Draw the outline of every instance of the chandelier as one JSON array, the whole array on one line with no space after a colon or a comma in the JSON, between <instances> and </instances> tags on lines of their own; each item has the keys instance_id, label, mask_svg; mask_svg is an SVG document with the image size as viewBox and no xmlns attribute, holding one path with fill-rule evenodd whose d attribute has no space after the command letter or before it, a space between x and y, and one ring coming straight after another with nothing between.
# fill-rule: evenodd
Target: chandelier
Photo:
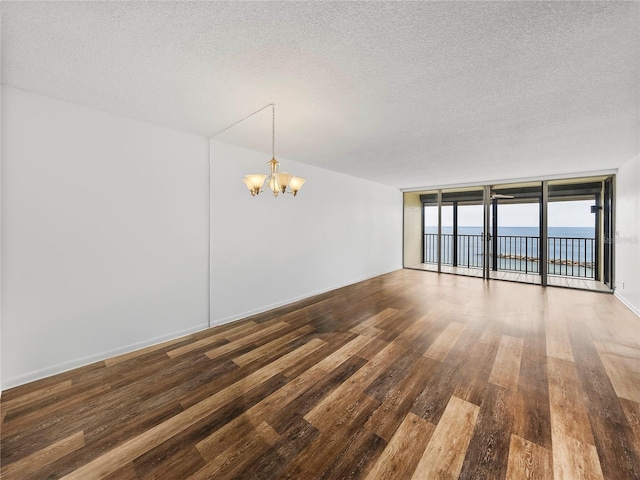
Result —
<instances>
[{"instance_id":1,"label":"chandelier","mask_svg":"<svg viewBox=\"0 0 640 480\"><path fill-rule=\"evenodd\" d=\"M303 178L294 176L288 173L279 171L280 164L275 158L275 104L270 104L265 107L272 106L272 159L267 163L269 166L269 174L252 174L244 176L243 181L253 197L268 189L272 191L275 198L281 193L289 193L295 196L306 180Z\"/></svg>"}]
</instances>

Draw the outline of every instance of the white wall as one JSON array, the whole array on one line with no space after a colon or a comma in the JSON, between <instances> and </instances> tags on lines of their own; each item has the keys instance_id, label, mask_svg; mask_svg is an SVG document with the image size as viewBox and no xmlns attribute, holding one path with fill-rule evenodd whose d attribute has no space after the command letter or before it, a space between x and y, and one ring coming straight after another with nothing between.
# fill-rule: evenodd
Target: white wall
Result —
<instances>
[{"instance_id":1,"label":"white wall","mask_svg":"<svg viewBox=\"0 0 640 480\"><path fill-rule=\"evenodd\" d=\"M616 213L615 220L616 224L615 251L616 258L615 265L615 295L637 314L640 316L640 155L628 161L619 168L616 180Z\"/></svg>"},{"instance_id":2,"label":"white wall","mask_svg":"<svg viewBox=\"0 0 640 480\"><path fill-rule=\"evenodd\" d=\"M2 86L2 384L5 388L202 328L208 323L208 140Z\"/></svg>"},{"instance_id":3,"label":"white wall","mask_svg":"<svg viewBox=\"0 0 640 480\"><path fill-rule=\"evenodd\" d=\"M422 227L423 217L422 213L423 207L419 192L406 192L404 195L404 204L403 208L404 212L404 235L403 264L405 268L420 266L423 260L423 254L422 250L423 246L423 231Z\"/></svg>"},{"instance_id":4,"label":"white wall","mask_svg":"<svg viewBox=\"0 0 640 480\"><path fill-rule=\"evenodd\" d=\"M211 323L222 323L364 279L401 268L402 228L402 193L396 189L280 158L281 170L306 178L307 182L295 198L291 195L275 197L267 191L253 198L240 180L249 173L266 173L270 155L230 145L217 141L211 141Z\"/></svg>"}]
</instances>

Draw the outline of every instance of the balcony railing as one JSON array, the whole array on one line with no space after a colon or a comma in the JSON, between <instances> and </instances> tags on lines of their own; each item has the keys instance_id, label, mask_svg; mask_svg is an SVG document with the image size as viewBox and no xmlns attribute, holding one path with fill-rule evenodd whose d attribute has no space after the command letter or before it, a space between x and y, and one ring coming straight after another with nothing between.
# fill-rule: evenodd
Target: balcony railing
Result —
<instances>
[{"instance_id":1,"label":"balcony railing","mask_svg":"<svg viewBox=\"0 0 640 480\"><path fill-rule=\"evenodd\" d=\"M552 275L562 275L576 277L595 278L595 238L548 237L548 273ZM540 238L536 236L519 236L508 235L497 237L497 250L495 266L500 270L530 273L539 273L539 250ZM472 268L482 268L482 255L483 235L457 235L457 241L454 245L454 234L442 234L441 255L441 264ZM425 234L424 249L424 263L437 263L437 234ZM492 256L490 264L494 265Z\"/></svg>"}]
</instances>

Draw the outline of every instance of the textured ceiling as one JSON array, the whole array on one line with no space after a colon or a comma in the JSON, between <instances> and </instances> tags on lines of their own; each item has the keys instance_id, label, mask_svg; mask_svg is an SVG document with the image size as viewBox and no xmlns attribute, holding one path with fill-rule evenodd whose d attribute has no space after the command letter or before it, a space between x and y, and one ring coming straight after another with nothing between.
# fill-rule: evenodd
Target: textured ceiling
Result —
<instances>
[{"instance_id":1,"label":"textured ceiling","mask_svg":"<svg viewBox=\"0 0 640 480\"><path fill-rule=\"evenodd\" d=\"M1 2L2 82L25 90L208 137L270 102L276 103L276 155L402 188L612 169L639 153L640 101L640 2L97 2ZM270 148L270 110L265 110L219 136L220 140L267 152Z\"/></svg>"}]
</instances>

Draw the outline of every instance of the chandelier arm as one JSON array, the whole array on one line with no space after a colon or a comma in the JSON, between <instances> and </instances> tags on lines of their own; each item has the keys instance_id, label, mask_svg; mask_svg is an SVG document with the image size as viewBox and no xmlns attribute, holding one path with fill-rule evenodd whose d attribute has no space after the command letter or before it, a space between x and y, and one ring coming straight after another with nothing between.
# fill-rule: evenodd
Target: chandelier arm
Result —
<instances>
[{"instance_id":1,"label":"chandelier arm","mask_svg":"<svg viewBox=\"0 0 640 480\"><path fill-rule=\"evenodd\" d=\"M266 191L270 183L271 175L268 175L265 179L260 189L260 192L262 192Z\"/></svg>"}]
</instances>

